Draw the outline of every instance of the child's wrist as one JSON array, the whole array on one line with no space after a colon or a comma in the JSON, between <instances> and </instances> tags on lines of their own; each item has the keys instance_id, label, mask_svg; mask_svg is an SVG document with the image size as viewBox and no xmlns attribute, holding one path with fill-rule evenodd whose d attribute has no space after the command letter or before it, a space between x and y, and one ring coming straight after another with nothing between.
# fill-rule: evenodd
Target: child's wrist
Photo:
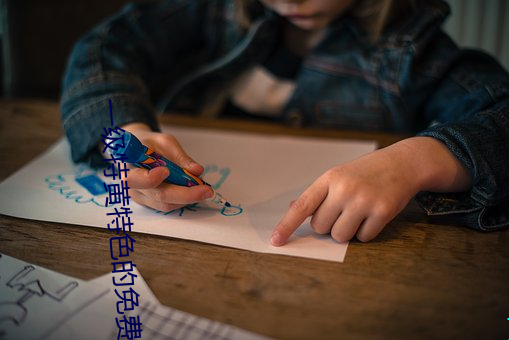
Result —
<instances>
[{"instance_id":1,"label":"child's wrist","mask_svg":"<svg viewBox=\"0 0 509 340\"><path fill-rule=\"evenodd\" d=\"M467 190L471 184L471 178L467 171L455 156L449 150L443 143L431 137L413 137L401 141L393 145L400 154L399 159L405 160L406 164L409 168L409 172L416 186L417 191L451 192Z\"/></svg>"}]
</instances>

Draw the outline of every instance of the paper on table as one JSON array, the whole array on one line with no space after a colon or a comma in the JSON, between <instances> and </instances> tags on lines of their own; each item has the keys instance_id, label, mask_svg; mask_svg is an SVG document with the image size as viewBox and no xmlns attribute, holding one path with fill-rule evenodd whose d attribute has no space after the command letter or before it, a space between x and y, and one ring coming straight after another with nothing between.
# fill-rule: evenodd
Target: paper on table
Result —
<instances>
[{"instance_id":1,"label":"paper on table","mask_svg":"<svg viewBox=\"0 0 509 340\"><path fill-rule=\"evenodd\" d=\"M0 254L0 338L15 339L35 339L33 330L37 330L37 336L48 330L55 320L59 320L72 311L66 301L87 283L78 279L61 274ZM84 301L84 297L75 299L77 304Z\"/></svg>"},{"instance_id":2,"label":"paper on table","mask_svg":"<svg viewBox=\"0 0 509 340\"><path fill-rule=\"evenodd\" d=\"M339 244L327 236L314 235L308 223L300 227L288 244L282 247L272 247L269 242L270 235L275 225L287 210L289 202L297 197L315 179L330 167L353 159L375 149L374 142L361 142L257 135L184 128L163 129L164 131L175 135L191 156L206 167L204 178L237 207L237 210L222 211L201 203L164 214L130 202L132 227L133 231L187 239L260 252L290 255L334 261L343 261L348 243ZM0 184L0 213L19 217L93 226L106 228L113 218L105 214L113 212L114 206L104 207L107 194L93 196L75 181L75 170L70 160L68 143L62 140L41 156ZM109 181L98 171L103 180Z\"/></svg>"},{"instance_id":3,"label":"paper on table","mask_svg":"<svg viewBox=\"0 0 509 340\"><path fill-rule=\"evenodd\" d=\"M49 339L53 340L68 339L117 339L118 335L126 335L126 324L116 308L125 313L126 319L132 323L133 318L141 323L139 327L134 324L130 329L131 338L139 332L142 339L160 340L167 339L206 339L210 338L231 339L261 340L266 338L229 325L192 315L160 304L137 269L133 266L134 284L128 287L133 288L138 297L132 299L134 305L128 305L132 310L126 312L122 302L115 290L122 296L126 287L113 285L113 272L90 281L84 281L57 273L2 254L0 254L0 339ZM116 318L118 318L121 329L117 326Z\"/></svg>"}]
</instances>

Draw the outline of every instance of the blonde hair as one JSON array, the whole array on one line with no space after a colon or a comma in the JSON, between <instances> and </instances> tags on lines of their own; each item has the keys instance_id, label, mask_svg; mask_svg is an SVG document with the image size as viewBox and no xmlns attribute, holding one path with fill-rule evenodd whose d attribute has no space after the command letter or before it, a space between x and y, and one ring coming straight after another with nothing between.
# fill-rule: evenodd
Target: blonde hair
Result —
<instances>
[{"instance_id":1,"label":"blonde hair","mask_svg":"<svg viewBox=\"0 0 509 340\"><path fill-rule=\"evenodd\" d=\"M390 24L397 15L407 10L411 10L415 9L415 0L357 0L349 11L359 22L362 28L370 40L374 41L378 40L383 33L385 28ZM255 0L236 0L236 18L240 26L246 28L250 25L251 21L248 15L248 8Z\"/></svg>"}]
</instances>

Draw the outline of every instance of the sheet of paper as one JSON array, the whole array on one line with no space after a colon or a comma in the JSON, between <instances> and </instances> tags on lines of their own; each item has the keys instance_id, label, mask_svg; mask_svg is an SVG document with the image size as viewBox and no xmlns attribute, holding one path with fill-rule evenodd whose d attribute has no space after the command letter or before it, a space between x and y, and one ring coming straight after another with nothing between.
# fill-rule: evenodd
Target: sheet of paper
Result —
<instances>
[{"instance_id":1,"label":"sheet of paper","mask_svg":"<svg viewBox=\"0 0 509 340\"><path fill-rule=\"evenodd\" d=\"M273 228L286 211L290 202L294 199L323 172L333 166L351 160L375 149L376 145L372 142L344 141L306 138L280 137L186 128L167 128L163 131L175 135L188 153L206 167L204 178L236 206L227 212L201 202L169 213L162 213L138 205L130 200L132 231L193 240L260 252L297 256L342 262L346 253L347 243L339 244L326 235L322 236L313 233L308 223L304 223L284 247L272 247L269 242ZM92 194L76 181L76 169L70 161L68 143L63 139L45 153L0 184L0 213L12 216L106 228L113 218L106 213L113 212L114 206L104 207L108 194ZM113 182L103 176L102 170L97 170L98 176L107 183ZM81 167L78 172L83 174Z\"/></svg>"},{"instance_id":2,"label":"sheet of paper","mask_svg":"<svg viewBox=\"0 0 509 340\"><path fill-rule=\"evenodd\" d=\"M73 311L67 300L86 285L85 281L54 272L44 268L30 264L8 256L0 254L0 339L33 339L50 328L54 321L64 318L69 313ZM75 299L77 304L82 303L87 298L83 296Z\"/></svg>"},{"instance_id":3,"label":"sheet of paper","mask_svg":"<svg viewBox=\"0 0 509 340\"><path fill-rule=\"evenodd\" d=\"M261 340L265 337L228 325L180 311L160 304L137 269L133 268L132 274L136 275L132 288L138 296L132 299L135 305L127 305L133 310L125 311L124 304L117 294L123 296L124 287L115 287L112 282L115 274L109 273L90 281L84 281L57 273L2 254L0 254L0 339L48 340L87 339L117 339L119 333L126 336L126 325L132 338L139 333L142 339L160 340L167 339L208 339L212 338L231 339ZM124 313L133 326L125 324L118 310ZM115 319L120 319L118 327ZM141 325L137 326L138 318Z\"/></svg>"}]
</instances>

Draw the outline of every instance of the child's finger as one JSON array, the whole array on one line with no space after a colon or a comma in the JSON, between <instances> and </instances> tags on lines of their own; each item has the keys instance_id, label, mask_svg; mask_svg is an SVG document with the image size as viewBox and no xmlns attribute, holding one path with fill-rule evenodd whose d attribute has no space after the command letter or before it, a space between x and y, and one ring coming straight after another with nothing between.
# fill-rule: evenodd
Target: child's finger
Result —
<instances>
[{"instance_id":1,"label":"child's finger","mask_svg":"<svg viewBox=\"0 0 509 340\"><path fill-rule=\"evenodd\" d=\"M341 198L335 198L333 193L330 190L327 195L327 196L314 213L310 223L313 230L317 233L321 234L325 234L330 232L334 224L337 220L342 210L342 206L343 204Z\"/></svg>"},{"instance_id":2,"label":"child's finger","mask_svg":"<svg viewBox=\"0 0 509 340\"><path fill-rule=\"evenodd\" d=\"M336 221L333 226L331 233L331 237L338 242L347 242L351 240L357 232L360 226L366 218L363 212L356 209L347 208L341 213Z\"/></svg>"},{"instance_id":3,"label":"child's finger","mask_svg":"<svg viewBox=\"0 0 509 340\"><path fill-rule=\"evenodd\" d=\"M127 177L127 181L130 188L137 189L148 189L155 188L160 185L169 174L169 170L165 167L159 167L149 170L142 168L130 167Z\"/></svg>"},{"instance_id":4,"label":"child's finger","mask_svg":"<svg viewBox=\"0 0 509 340\"><path fill-rule=\"evenodd\" d=\"M165 212L167 212L181 207L190 204L202 201L213 196L213 191L209 186L202 185L191 187L185 187L168 184L154 189L140 189L130 191L133 200L142 205Z\"/></svg>"},{"instance_id":5,"label":"child's finger","mask_svg":"<svg viewBox=\"0 0 509 340\"><path fill-rule=\"evenodd\" d=\"M189 187L180 186L168 184L155 189L144 190L144 193L155 201L156 201L168 204L177 204L184 205L199 202L212 197L214 193L211 187L204 185L200 185Z\"/></svg>"},{"instance_id":6,"label":"child's finger","mask_svg":"<svg viewBox=\"0 0 509 340\"><path fill-rule=\"evenodd\" d=\"M192 173L199 176L204 172L204 168L192 159L184 150L181 146L177 139L172 136L166 136L167 139L165 144L168 144L164 148L164 155L173 162L183 168L187 169Z\"/></svg>"},{"instance_id":7,"label":"child's finger","mask_svg":"<svg viewBox=\"0 0 509 340\"><path fill-rule=\"evenodd\" d=\"M381 231L382 231L389 221L384 219L378 218L373 216L366 219L357 232L356 237L359 241L363 242L367 242L372 240L379 235Z\"/></svg>"},{"instance_id":8,"label":"child's finger","mask_svg":"<svg viewBox=\"0 0 509 340\"><path fill-rule=\"evenodd\" d=\"M277 225L271 237L271 244L275 246L280 246L284 245L293 232L302 224L307 217L311 216L320 205L327 195L327 185L320 177L316 182L309 187L300 197L291 204L288 211Z\"/></svg>"},{"instance_id":9,"label":"child's finger","mask_svg":"<svg viewBox=\"0 0 509 340\"><path fill-rule=\"evenodd\" d=\"M180 208L185 205L179 204L174 204L166 203L154 200L151 196L146 194L141 190L134 190L130 193L133 200L142 205L162 212L168 212Z\"/></svg>"}]
</instances>

